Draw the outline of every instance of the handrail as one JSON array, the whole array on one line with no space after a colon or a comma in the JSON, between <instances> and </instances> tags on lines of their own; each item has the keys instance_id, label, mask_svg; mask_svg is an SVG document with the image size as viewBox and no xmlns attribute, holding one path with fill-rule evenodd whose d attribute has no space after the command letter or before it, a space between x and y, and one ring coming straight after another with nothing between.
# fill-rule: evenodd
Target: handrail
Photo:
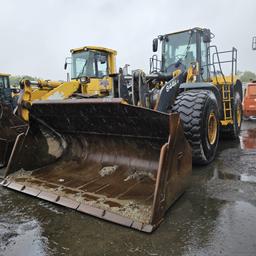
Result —
<instances>
[{"instance_id":1,"label":"handrail","mask_svg":"<svg viewBox=\"0 0 256 256\"><path fill-rule=\"evenodd\" d=\"M161 60L159 60L157 55L155 53L150 59L150 74L158 72L161 70Z\"/></svg>"},{"instance_id":2,"label":"handrail","mask_svg":"<svg viewBox=\"0 0 256 256\"><path fill-rule=\"evenodd\" d=\"M233 85L234 79L234 75L237 74L237 50L234 46L232 49L233 50L223 51L219 52L216 46L214 45L212 46L208 46L207 51L207 55L209 60L210 58L210 50L214 48L214 52L213 52L211 57L212 61L206 65L204 66L207 66L208 73L210 74L210 69L211 65L213 68L213 72L216 78L217 82L218 83L219 83L217 73L219 72L221 75L226 85L226 81L225 76L222 69L222 65L220 64L227 63L232 63L231 66L231 80ZM231 53L231 60L222 60L220 59L220 55L227 54L227 53ZM218 72L216 69L217 69L216 66L216 64L218 68Z\"/></svg>"}]
</instances>

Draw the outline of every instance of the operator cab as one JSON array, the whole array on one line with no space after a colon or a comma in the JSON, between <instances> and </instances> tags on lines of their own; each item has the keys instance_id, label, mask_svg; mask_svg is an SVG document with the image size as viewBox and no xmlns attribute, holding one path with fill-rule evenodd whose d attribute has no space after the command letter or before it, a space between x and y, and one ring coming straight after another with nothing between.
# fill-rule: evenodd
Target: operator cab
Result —
<instances>
[{"instance_id":1,"label":"operator cab","mask_svg":"<svg viewBox=\"0 0 256 256\"><path fill-rule=\"evenodd\" d=\"M111 75L116 73L115 67L115 63L116 51L107 48L94 46L86 46L81 48L71 49L71 80L80 80L81 84L81 93L85 95L91 96L95 95L106 96L112 91L113 81ZM67 61L65 64L65 70L67 67Z\"/></svg>"},{"instance_id":2,"label":"operator cab","mask_svg":"<svg viewBox=\"0 0 256 256\"><path fill-rule=\"evenodd\" d=\"M13 104L12 96L12 92L10 87L9 76L11 75L7 74L0 73L0 101L4 101L5 103L10 104L14 107Z\"/></svg>"},{"instance_id":3,"label":"operator cab","mask_svg":"<svg viewBox=\"0 0 256 256\"><path fill-rule=\"evenodd\" d=\"M109 72L108 67L108 54L105 52L103 52L87 49L83 51L77 51L72 53L71 79L72 78L73 79L80 78L84 76L86 76L92 78L103 78L103 77L108 75Z\"/></svg>"},{"instance_id":4,"label":"operator cab","mask_svg":"<svg viewBox=\"0 0 256 256\"><path fill-rule=\"evenodd\" d=\"M198 63L200 73L197 78L197 81L204 81L208 80L209 76L208 66L209 64L209 57L207 53L210 41L211 41L211 33L209 29L194 28L188 30L159 36L153 40L153 51L156 52L158 47L158 41L159 39L162 45L161 62L160 72L166 74L172 74L175 70L179 69L183 71L187 70L191 63Z\"/></svg>"}]
</instances>

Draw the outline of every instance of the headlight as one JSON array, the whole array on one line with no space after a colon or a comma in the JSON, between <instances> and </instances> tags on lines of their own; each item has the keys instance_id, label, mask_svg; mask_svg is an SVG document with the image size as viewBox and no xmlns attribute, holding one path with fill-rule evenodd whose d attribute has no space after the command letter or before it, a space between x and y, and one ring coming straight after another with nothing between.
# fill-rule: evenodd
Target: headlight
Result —
<instances>
[{"instance_id":1,"label":"headlight","mask_svg":"<svg viewBox=\"0 0 256 256\"><path fill-rule=\"evenodd\" d=\"M86 76L82 76L84 77L80 77L80 83L89 83L90 82L90 78Z\"/></svg>"}]
</instances>

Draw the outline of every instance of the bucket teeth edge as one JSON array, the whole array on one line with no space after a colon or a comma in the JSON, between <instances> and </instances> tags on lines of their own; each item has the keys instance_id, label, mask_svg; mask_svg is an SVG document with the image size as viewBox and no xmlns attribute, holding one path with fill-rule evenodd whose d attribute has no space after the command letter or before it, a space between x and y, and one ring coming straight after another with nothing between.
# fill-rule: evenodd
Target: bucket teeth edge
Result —
<instances>
[{"instance_id":1,"label":"bucket teeth edge","mask_svg":"<svg viewBox=\"0 0 256 256\"><path fill-rule=\"evenodd\" d=\"M27 195L33 196L40 199L59 205L90 215L104 220L124 226L148 233L150 233L157 227L154 225L141 223L120 215L116 214L112 212L97 208L90 205L84 203L80 203L67 197L59 196L52 192L43 191L38 189L20 184L16 182L11 182L7 180L3 180L0 184L1 185L10 189L21 192Z\"/></svg>"}]
</instances>

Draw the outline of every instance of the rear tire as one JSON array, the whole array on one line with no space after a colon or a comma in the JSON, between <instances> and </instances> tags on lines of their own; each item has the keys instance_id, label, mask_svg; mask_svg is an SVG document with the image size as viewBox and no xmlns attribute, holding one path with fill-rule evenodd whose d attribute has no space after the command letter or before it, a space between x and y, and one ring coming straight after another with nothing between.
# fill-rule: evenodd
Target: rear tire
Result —
<instances>
[{"instance_id":1,"label":"rear tire","mask_svg":"<svg viewBox=\"0 0 256 256\"><path fill-rule=\"evenodd\" d=\"M232 108L232 114L233 124L230 124L226 126L222 126L221 129L221 137L223 137L225 139L237 140L239 137L240 132L241 128L242 121L243 119L243 115L242 102L240 93L236 91L234 94L234 96Z\"/></svg>"},{"instance_id":2,"label":"rear tire","mask_svg":"<svg viewBox=\"0 0 256 256\"><path fill-rule=\"evenodd\" d=\"M237 92L235 92L235 96L234 99L232 115L233 117L233 121L234 123L230 132L230 138L235 140L239 138L240 130L241 130L242 118L243 114L242 107L241 97L239 93Z\"/></svg>"},{"instance_id":3,"label":"rear tire","mask_svg":"<svg viewBox=\"0 0 256 256\"><path fill-rule=\"evenodd\" d=\"M190 90L182 93L178 96L172 109L172 112L176 112L180 114L180 116L183 125L184 133L192 148L193 163L202 165L210 163L215 157L218 145L219 135L219 113L217 103L215 96L211 91L203 90Z\"/></svg>"}]
</instances>

